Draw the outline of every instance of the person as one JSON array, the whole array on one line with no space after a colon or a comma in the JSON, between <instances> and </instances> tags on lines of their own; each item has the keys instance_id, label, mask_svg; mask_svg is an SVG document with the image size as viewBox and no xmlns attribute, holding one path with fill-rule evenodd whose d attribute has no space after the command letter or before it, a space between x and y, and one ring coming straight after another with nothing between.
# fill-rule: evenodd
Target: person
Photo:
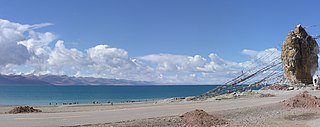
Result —
<instances>
[{"instance_id":1,"label":"person","mask_svg":"<svg viewBox=\"0 0 320 127\"><path fill-rule=\"evenodd\" d=\"M320 83L319 81L319 77L320 76L316 75L314 76L313 77L313 83L314 87L318 88Z\"/></svg>"}]
</instances>

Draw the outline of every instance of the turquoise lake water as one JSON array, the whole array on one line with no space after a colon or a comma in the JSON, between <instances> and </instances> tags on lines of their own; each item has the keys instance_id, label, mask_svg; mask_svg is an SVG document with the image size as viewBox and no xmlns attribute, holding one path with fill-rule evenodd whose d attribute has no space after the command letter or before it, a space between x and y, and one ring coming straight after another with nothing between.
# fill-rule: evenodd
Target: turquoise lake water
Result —
<instances>
[{"instance_id":1,"label":"turquoise lake water","mask_svg":"<svg viewBox=\"0 0 320 127\"><path fill-rule=\"evenodd\" d=\"M174 97L179 97L192 96L199 95L207 91L216 87L215 85L174 85L172 86L0 86L0 105L50 105L48 103L61 105L63 103L70 103L77 102L81 104L92 104L95 100L102 103L113 102L138 101L169 98Z\"/></svg>"}]
</instances>

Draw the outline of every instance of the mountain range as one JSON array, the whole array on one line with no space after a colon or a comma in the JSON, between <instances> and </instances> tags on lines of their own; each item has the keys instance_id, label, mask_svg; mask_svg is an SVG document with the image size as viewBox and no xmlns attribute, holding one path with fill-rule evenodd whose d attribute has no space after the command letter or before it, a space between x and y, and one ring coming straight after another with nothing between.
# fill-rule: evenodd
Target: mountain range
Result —
<instances>
[{"instance_id":1,"label":"mountain range","mask_svg":"<svg viewBox=\"0 0 320 127\"><path fill-rule=\"evenodd\" d=\"M0 86L7 85L152 85L156 84L155 82L143 81L137 81L121 79L112 79L104 78L84 77L72 77L64 75L33 75L29 74L31 75L0 75Z\"/></svg>"}]
</instances>

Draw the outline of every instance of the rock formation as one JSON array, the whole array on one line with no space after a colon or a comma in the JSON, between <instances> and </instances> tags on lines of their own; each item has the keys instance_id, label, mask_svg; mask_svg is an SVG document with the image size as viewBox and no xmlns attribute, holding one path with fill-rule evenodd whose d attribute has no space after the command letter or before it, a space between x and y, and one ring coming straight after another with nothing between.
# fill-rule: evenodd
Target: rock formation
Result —
<instances>
[{"instance_id":1,"label":"rock formation","mask_svg":"<svg viewBox=\"0 0 320 127\"><path fill-rule=\"evenodd\" d=\"M179 117L183 120L182 121L187 125L187 127L214 127L223 125L228 124L228 121L222 118L215 116L210 115L204 111L199 109L198 109L185 113Z\"/></svg>"},{"instance_id":2,"label":"rock formation","mask_svg":"<svg viewBox=\"0 0 320 127\"><path fill-rule=\"evenodd\" d=\"M301 25L297 25L297 26L294 31L289 32L287 37L282 46L281 58L284 65L284 70L286 77L289 81L297 82L301 83L308 84L312 83L312 77L316 71L318 67L318 45L315 39L308 35L308 34L305 30Z\"/></svg>"},{"instance_id":3,"label":"rock formation","mask_svg":"<svg viewBox=\"0 0 320 127\"><path fill-rule=\"evenodd\" d=\"M320 99L318 97L310 95L307 91L305 91L301 93L282 102L284 105L285 106L289 108L319 108L320 106Z\"/></svg>"},{"instance_id":4,"label":"rock formation","mask_svg":"<svg viewBox=\"0 0 320 127\"><path fill-rule=\"evenodd\" d=\"M16 107L8 112L5 112L11 114L26 113L43 112L41 111L43 110L37 109L32 108L34 107L26 106L20 106Z\"/></svg>"}]
</instances>

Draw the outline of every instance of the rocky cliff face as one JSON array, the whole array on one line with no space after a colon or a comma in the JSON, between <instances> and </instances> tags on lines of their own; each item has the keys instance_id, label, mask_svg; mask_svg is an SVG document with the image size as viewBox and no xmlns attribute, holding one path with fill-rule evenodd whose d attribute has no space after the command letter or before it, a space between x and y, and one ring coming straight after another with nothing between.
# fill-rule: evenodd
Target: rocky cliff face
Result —
<instances>
[{"instance_id":1,"label":"rocky cliff face","mask_svg":"<svg viewBox=\"0 0 320 127\"><path fill-rule=\"evenodd\" d=\"M297 25L297 26L294 31L289 32L287 37L282 47L281 58L283 62L284 66L284 71L287 79L295 82L299 82L303 83L308 84L312 83L312 77L316 71L318 67L318 45L315 39L314 39L310 36L308 34L305 30L301 25Z\"/></svg>"}]
</instances>

